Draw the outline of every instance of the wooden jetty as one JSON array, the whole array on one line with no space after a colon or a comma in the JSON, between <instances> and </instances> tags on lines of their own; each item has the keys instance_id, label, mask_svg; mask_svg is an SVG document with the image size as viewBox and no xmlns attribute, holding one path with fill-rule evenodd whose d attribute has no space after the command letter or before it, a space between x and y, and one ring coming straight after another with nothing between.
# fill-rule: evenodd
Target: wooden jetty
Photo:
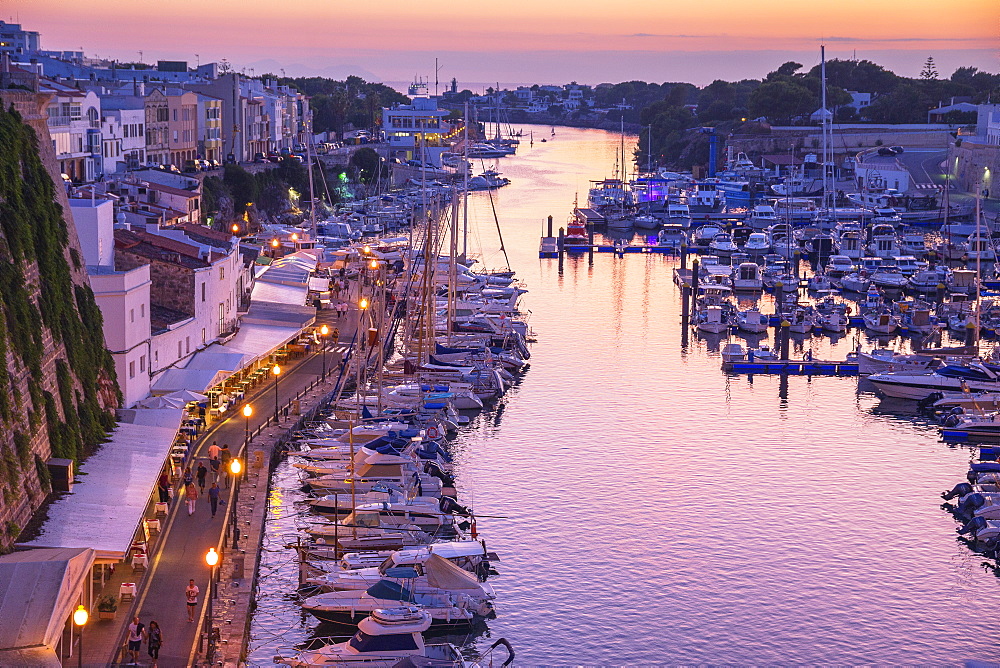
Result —
<instances>
[{"instance_id":1,"label":"wooden jetty","mask_svg":"<svg viewBox=\"0 0 1000 668\"><path fill-rule=\"evenodd\" d=\"M810 360L737 360L729 362L723 362L722 367L724 371L736 374L775 374L798 375L852 376L857 376L859 372L858 362Z\"/></svg>"}]
</instances>

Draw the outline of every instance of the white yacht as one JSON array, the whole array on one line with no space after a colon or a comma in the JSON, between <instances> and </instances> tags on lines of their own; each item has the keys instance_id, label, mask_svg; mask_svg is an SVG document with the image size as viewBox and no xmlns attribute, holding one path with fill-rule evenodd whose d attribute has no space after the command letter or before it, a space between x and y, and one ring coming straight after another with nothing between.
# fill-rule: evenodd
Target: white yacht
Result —
<instances>
[{"instance_id":1,"label":"white yacht","mask_svg":"<svg viewBox=\"0 0 1000 668\"><path fill-rule=\"evenodd\" d=\"M740 310L736 311L733 317L733 323L740 330L752 333L762 333L767 331L769 323L769 317L763 314L756 308L751 308L746 310Z\"/></svg>"},{"instance_id":2,"label":"white yacht","mask_svg":"<svg viewBox=\"0 0 1000 668\"><path fill-rule=\"evenodd\" d=\"M753 209L747 217L747 225L756 230L762 230L767 229L780 222L773 207L769 205L755 205Z\"/></svg>"},{"instance_id":3,"label":"white yacht","mask_svg":"<svg viewBox=\"0 0 1000 668\"><path fill-rule=\"evenodd\" d=\"M722 233L716 234L709 245L710 250L718 256L727 257L731 255L739 250L730 233Z\"/></svg>"},{"instance_id":4,"label":"white yacht","mask_svg":"<svg viewBox=\"0 0 1000 668\"><path fill-rule=\"evenodd\" d=\"M763 290L764 285L762 275L762 271L759 265L753 262L743 262L737 266L733 273L732 283L734 290L741 291L756 291Z\"/></svg>"},{"instance_id":5,"label":"white yacht","mask_svg":"<svg viewBox=\"0 0 1000 668\"><path fill-rule=\"evenodd\" d=\"M743 249L745 253L752 257L760 257L766 254L770 253L772 246L771 242L766 232L754 232L749 235L746 241Z\"/></svg>"}]
</instances>

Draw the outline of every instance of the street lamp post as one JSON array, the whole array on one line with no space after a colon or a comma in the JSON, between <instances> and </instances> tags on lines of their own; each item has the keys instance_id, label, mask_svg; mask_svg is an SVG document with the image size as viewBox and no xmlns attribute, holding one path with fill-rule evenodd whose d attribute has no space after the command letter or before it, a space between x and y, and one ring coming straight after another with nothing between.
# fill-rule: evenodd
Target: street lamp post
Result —
<instances>
[{"instance_id":1,"label":"street lamp post","mask_svg":"<svg viewBox=\"0 0 1000 668\"><path fill-rule=\"evenodd\" d=\"M240 228L238 224L234 223L231 227L231 232L232 230L233 235L238 235L239 231Z\"/></svg>"},{"instance_id":2,"label":"street lamp post","mask_svg":"<svg viewBox=\"0 0 1000 668\"><path fill-rule=\"evenodd\" d=\"M73 619L74 623L78 628L78 636L79 640L78 653L78 668L82 668L83 636L84 627L88 620L89 615L84 605L81 604L73 614Z\"/></svg>"},{"instance_id":3,"label":"street lamp post","mask_svg":"<svg viewBox=\"0 0 1000 668\"><path fill-rule=\"evenodd\" d=\"M250 404L246 404L243 408L242 412L245 419L245 435L244 448L248 447L250 439L249 434L249 418L252 416L253 410Z\"/></svg>"},{"instance_id":4,"label":"street lamp post","mask_svg":"<svg viewBox=\"0 0 1000 668\"><path fill-rule=\"evenodd\" d=\"M326 365L326 359L327 337L329 333L329 327L324 323L320 328L321 343L322 349L322 378L324 382L326 379L327 368Z\"/></svg>"},{"instance_id":5,"label":"street lamp post","mask_svg":"<svg viewBox=\"0 0 1000 668\"><path fill-rule=\"evenodd\" d=\"M271 370L275 380L274 385L275 409L275 421L278 422L280 421L278 404L278 381L281 370L279 365L275 364Z\"/></svg>"},{"instance_id":6,"label":"street lamp post","mask_svg":"<svg viewBox=\"0 0 1000 668\"><path fill-rule=\"evenodd\" d=\"M361 405L363 400L362 389L362 365L363 363L361 355L365 339L361 329L365 312L369 306L369 300L365 297L360 297L358 304L358 314L355 338L355 347L354 354L356 355L355 364L355 369L356 375L355 382L358 399L356 413L359 422L363 411Z\"/></svg>"},{"instance_id":7,"label":"street lamp post","mask_svg":"<svg viewBox=\"0 0 1000 668\"><path fill-rule=\"evenodd\" d=\"M213 604L215 580L215 570L220 558L214 547L210 547L208 552L205 557L205 560L210 569L210 579L208 591L208 644L206 656L207 662L211 665L214 661L215 642L213 608Z\"/></svg>"},{"instance_id":8,"label":"street lamp post","mask_svg":"<svg viewBox=\"0 0 1000 668\"><path fill-rule=\"evenodd\" d=\"M277 251L280 245L280 241L276 238L271 239L272 255L272 259L276 259L277 255Z\"/></svg>"},{"instance_id":9,"label":"street lamp post","mask_svg":"<svg viewBox=\"0 0 1000 668\"><path fill-rule=\"evenodd\" d=\"M230 471L233 481L233 492L231 500L231 547L235 550L239 538L237 524L237 508L241 477L242 465L241 461L237 458L233 458L230 463Z\"/></svg>"}]
</instances>

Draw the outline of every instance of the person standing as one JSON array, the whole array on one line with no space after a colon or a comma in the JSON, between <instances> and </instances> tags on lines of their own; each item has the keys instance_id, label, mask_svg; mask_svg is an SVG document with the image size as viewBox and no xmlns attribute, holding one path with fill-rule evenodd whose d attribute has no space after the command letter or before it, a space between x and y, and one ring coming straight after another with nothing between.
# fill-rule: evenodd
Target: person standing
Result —
<instances>
[{"instance_id":1,"label":"person standing","mask_svg":"<svg viewBox=\"0 0 1000 668\"><path fill-rule=\"evenodd\" d=\"M228 444L223 444L222 449L219 456L222 474L226 479L228 488L228 483L229 465L232 458L232 455L230 450Z\"/></svg>"},{"instance_id":2,"label":"person standing","mask_svg":"<svg viewBox=\"0 0 1000 668\"><path fill-rule=\"evenodd\" d=\"M145 635L144 625L140 622L140 618L137 614L128 628L128 651L131 657L130 665L138 665L138 655L141 648L141 643Z\"/></svg>"},{"instance_id":3,"label":"person standing","mask_svg":"<svg viewBox=\"0 0 1000 668\"><path fill-rule=\"evenodd\" d=\"M199 460L198 469L197 467L196 476L198 483L199 488L201 492L204 492L207 473L208 469L204 465L203 461Z\"/></svg>"},{"instance_id":4,"label":"person standing","mask_svg":"<svg viewBox=\"0 0 1000 668\"><path fill-rule=\"evenodd\" d=\"M148 654L153 661L153 667L157 665L159 651L162 644L162 632L158 624L155 620L151 620L147 632Z\"/></svg>"},{"instance_id":5,"label":"person standing","mask_svg":"<svg viewBox=\"0 0 1000 668\"><path fill-rule=\"evenodd\" d=\"M188 507L188 515L190 516L195 512L197 499L198 499L199 495L198 489L193 482L188 484L187 483L185 495Z\"/></svg>"},{"instance_id":6,"label":"person standing","mask_svg":"<svg viewBox=\"0 0 1000 668\"><path fill-rule=\"evenodd\" d=\"M195 607L197 606L200 590L196 585L194 579L190 579L187 587L185 590L186 604L187 608L188 622L194 622Z\"/></svg>"},{"instance_id":7,"label":"person standing","mask_svg":"<svg viewBox=\"0 0 1000 668\"><path fill-rule=\"evenodd\" d=\"M216 441L213 441L208 450L209 462L212 470L215 475L215 479L218 480L219 466L219 454L221 450Z\"/></svg>"},{"instance_id":8,"label":"person standing","mask_svg":"<svg viewBox=\"0 0 1000 668\"><path fill-rule=\"evenodd\" d=\"M208 494L211 507L212 518L214 518L216 514L218 506L220 494L220 489L217 482L213 482Z\"/></svg>"},{"instance_id":9,"label":"person standing","mask_svg":"<svg viewBox=\"0 0 1000 668\"><path fill-rule=\"evenodd\" d=\"M159 503L169 503L169 491L170 481L166 471L162 471L158 483Z\"/></svg>"}]
</instances>

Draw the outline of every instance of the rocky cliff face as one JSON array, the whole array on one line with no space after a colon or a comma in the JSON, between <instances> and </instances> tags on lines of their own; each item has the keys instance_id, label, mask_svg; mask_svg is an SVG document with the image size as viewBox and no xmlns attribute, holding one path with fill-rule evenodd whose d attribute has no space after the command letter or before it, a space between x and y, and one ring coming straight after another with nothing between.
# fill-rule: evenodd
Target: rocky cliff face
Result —
<instances>
[{"instance_id":1,"label":"rocky cliff face","mask_svg":"<svg viewBox=\"0 0 1000 668\"><path fill-rule=\"evenodd\" d=\"M2 90L0 98L0 306L0 425L0 551L8 548L51 491L47 463L50 458L81 459L94 451L114 424L114 412L120 396L112 360L104 344L101 315L89 285L80 246L58 170L46 123L45 97L28 91Z\"/></svg>"}]
</instances>

